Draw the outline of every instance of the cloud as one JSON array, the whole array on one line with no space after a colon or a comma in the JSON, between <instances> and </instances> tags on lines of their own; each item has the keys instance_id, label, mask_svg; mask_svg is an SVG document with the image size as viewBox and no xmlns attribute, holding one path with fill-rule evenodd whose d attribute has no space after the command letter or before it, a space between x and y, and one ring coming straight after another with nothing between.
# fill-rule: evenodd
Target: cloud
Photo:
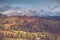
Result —
<instances>
[{"instance_id":1,"label":"cloud","mask_svg":"<svg viewBox=\"0 0 60 40\"><path fill-rule=\"evenodd\" d=\"M48 10L49 10L53 12L59 12L60 10L60 6L57 2L53 2L48 6ZM57 0L57 1L58 1L59 0Z\"/></svg>"},{"instance_id":2,"label":"cloud","mask_svg":"<svg viewBox=\"0 0 60 40\"><path fill-rule=\"evenodd\" d=\"M26 15L24 16L36 16L37 12L38 11L33 10L35 11L29 10L8 10L10 11L1 12L3 13L10 16L13 15L14 16L18 15L22 16Z\"/></svg>"},{"instance_id":3,"label":"cloud","mask_svg":"<svg viewBox=\"0 0 60 40\"><path fill-rule=\"evenodd\" d=\"M25 16L23 15L28 16L40 16L38 17L43 16L59 16L60 14L59 15L60 12L56 11L55 12L43 10L42 12L42 9L38 11L39 10L28 9L30 10L22 9L20 10L9 10L1 13L8 15L9 16Z\"/></svg>"},{"instance_id":4,"label":"cloud","mask_svg":"<svg viewBox=\"0 0 60 40\"><path fill-rule=\"evenodd\" d=\"M0 11L6 11L12 9L10 6L2 6L4 7L0 7Z\"/></svg>"},{"instance_id":5,"label":"cloud","mask_svg":"<svg viewBox=\"0 0 60 40\"><path fill-rule=\"evenodd\" d=\"M51 2L48 8L52 9L50 10L54 10L58 7L60 6L55 2Z\"/></svg>"}]
</instances>

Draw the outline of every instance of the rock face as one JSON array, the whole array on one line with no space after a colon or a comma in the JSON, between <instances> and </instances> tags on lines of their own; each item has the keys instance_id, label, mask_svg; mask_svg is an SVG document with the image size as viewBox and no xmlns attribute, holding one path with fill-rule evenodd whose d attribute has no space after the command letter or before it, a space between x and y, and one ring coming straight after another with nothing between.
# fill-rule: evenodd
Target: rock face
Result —
<instances>
[{"instance_id":1,"label":"rock face","mask_svg":"<svg viewBox=\"0 0 60 40\"><path fill-rule=\"evenodd\" d=\"M59 34L60 35L60 22L56 20L50 20L50 19L47 20L47 19L41 19L42 18L28 17L28 16L8 16L8 17L2 17L2 18L0 17L1 20L0 20L0 37L3 37L4 38L4 37L9 37L9 38L17 38L18 37L18 38L24 38L29 40L30 39L30 40L37 40L38 39L40 40L41 39L42 40L43 39L43 40L58 40L58 38L60 38ZM51 38L51 37L53 37ZM45 37L45 38L44 37ZM53 39L54 38L54 39ZM56 38L56 39L55 39Z\"/></svg>"}]
</instances>

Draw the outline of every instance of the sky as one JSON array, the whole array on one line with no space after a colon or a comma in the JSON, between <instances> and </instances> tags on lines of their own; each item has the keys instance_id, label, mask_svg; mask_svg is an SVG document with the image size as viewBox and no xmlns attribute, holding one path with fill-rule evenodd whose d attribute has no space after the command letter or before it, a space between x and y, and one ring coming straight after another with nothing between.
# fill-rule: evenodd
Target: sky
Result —
<instances>
[{"instance_id":1,"label":"sky","mask_svg":"<svg viewBox=\"0 0 60 40\"><path fill-rule=\"evenodd\" d=\"M0 7L8 6L15 7L20 7L24 9L41 9L49 11L49 10L52 11L59 11L60 13L60 0L0 0Z\"/></svg>"},{"instance_id":2,"label":"sky","mask_svg":"<svg viewBox=\"0 0 60 40\"><path fill-rule=\"evenodd\" d=\"M54 2L56 5L58 3L59 5L60 0L0 0L0 6L2 6L9 5L13 7L14 6L18 6L24 8L41 8L45 9Z\"/></svg>"}]
</instances>

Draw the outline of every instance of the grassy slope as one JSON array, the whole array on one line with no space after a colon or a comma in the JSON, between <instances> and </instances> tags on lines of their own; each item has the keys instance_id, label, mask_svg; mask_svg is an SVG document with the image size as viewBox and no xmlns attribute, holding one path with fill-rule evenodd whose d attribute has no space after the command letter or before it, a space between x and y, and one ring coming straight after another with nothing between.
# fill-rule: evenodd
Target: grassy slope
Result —
<instances>
[{"instance_id":1,"label":"grassy slope","mask_svg":"<svg viewBox=\"0 0 60 40\"><path fill-rule=\"evenodd\" d=\"M0 33L3 33L4 34L3 37L7 37L12 38L10 37L14 38L23 38L33 40L38 40L35 38L40 38L46 40L50 40L48 39L53 40L60 40L59 37L60 39L59 34L60 36L60 30L59 32L60 28L60 22L56 21L49 20L36 18L30 17L26 17L22 16L24 17L8 17L4 18L6 17L0 18L1 19L0 22ZM19 39L21 40L23 39ZM13 35L13 36L12 37L12 35ZM44 37L45 37L45 38L44 39Z\"/></svg>"}]
</instances>

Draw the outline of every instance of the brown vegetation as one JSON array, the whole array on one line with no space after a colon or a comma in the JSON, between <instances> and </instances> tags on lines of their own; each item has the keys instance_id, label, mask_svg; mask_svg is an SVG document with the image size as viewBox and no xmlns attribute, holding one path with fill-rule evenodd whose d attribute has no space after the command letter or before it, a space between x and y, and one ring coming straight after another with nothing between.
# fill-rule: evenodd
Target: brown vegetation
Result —
<instances>
[{"instance_id":1,"label":"brown vegetation","mask_svg":"<svg viewBox=\"0 0 60 40\"><path fill-rule=\"evenodd\" d=\"M21 38L31 40L43 40L41 39L46 40L60 40L59 37L60 39L60 22L56 21L49 20L37 18L29 17L21 16L23 17L15 17L11 16L9 17L0 17L0 38Z\"/></svg>"}]
</instances>

